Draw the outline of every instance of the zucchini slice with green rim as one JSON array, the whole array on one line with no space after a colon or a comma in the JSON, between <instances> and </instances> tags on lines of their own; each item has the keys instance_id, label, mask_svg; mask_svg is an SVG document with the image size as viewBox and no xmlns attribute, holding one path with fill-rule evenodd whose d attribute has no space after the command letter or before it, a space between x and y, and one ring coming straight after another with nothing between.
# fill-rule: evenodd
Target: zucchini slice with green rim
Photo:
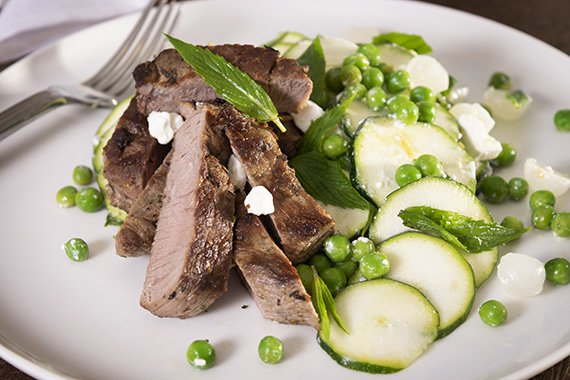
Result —
<instances>
[{"instance_id":1,"label":"zucchini slice with green rim","mask_svg":"<svg viewBox=\"0 0 570 380\"><path fill-rule=\"evenodd\" d=\"M412 58L418 54L415 51L407 49L398 45L389 43L375 45L380 49L380 57L381 62L385 63L391 66L394 70L405 69L407 65Z\"/></svg>"},{"instance_id":2,"label":"zucchini slice with green rim","mask_svg":"<svg viewBox=\"0 0 570 380\"><path fill-rule=\"evenodd\" d=\"M378 279L347 286L335 299L337 310L350 334L346 334L335 323L331 323L331 330L328 339L319 332L318 341L322 348L339 364L350 369L371 373L393 373L405 368L421 355L436 338L438 331L439 317L435 308L420 291L409 285L389 279Z\"/></svg>"},{"instance_id":3,"label":"zucchini slice with green rim","mask_svg":"<svg viewBox=\"0 0 570 380\"><path fill-rule=\"evenodd\" d=\"M374 117L378 117L383 115L379 112L376 112L370 109L366 103L362 101L358 100L354 100L347 108L345 114L342 121L342 125L344 133L350 138L354 137L354 136L358 129L364 122L367 118Z\"/></svg>"},{"instance_id":4,"label":"zucchini slice with green rim","mask_svg":"<svg viewBox=\"0 0 570 380\"><path fill-rule=\"evenodd\" d=\"M458 123L456 119L451 113L438 103L436 103L436 112L435 119L432 124L440 127L446 131L455 141L459 141L461 139L461 135Z\"/></svg>"},{"instance_id":5,"label":"zucchini slice with green rim","mask_svg":"<svg viewBox=\"0 0 570 380\"><path fill-rule=\"evenodd\" d=\"M361 232L366 230L375 215L375 208L371 205L369 210L361 209L354 209L346 208L325 204L321 202L318 202L321 206L325 208L335 222L335 233L343 235L349 238L351 238Z\"/></svg>"}]
</instances>

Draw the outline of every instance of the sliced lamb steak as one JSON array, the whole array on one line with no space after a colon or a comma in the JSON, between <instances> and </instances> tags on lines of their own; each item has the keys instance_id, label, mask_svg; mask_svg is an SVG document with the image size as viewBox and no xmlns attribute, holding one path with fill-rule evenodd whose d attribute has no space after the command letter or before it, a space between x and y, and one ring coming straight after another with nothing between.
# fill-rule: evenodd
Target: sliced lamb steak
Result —
<instances>
[{"instance_id":1,"label":"sliced lamb steak","mask_svg":"<svg viewBox=\"0 0 570 380\"><path fill-rule=\"evenodd\" d=\"M220 162L219 158L213 155L213 148L223 145L225 139L220 128L216 127L216 107L209 105L197 105L195 111L186 111L187 119L181 128L176 132L170 169L167 175L163 205L160 212L140 304L157 316L184 318L194 316L204 311L227 290L229 273L233 263L232 249L234 204L235 200L234 190L226 170Z\"/></svg>"},{"instance_id":2,"label":"sliced lamb steak","mask_svg":"<svg viewBox=\"0 0 570 380\"><path fill-rule=\"evenodd\" d=\"M117 255L125 257L132 257L145 255L150 253L152 244L156 231L156 225L163 201L163 197L166 180L170 165L172 153L172 150L167 156L148 182L146 187L135 201L127 217L115 236L115 246Z\"/></svg>"},{"instance_id":3,"label":"sliced lamb steak","mask_svg":"<svg viewBox=\"0 0 570 380\"><path fill-rule=\"evenodd\" d=\"M134 97L126 111L121 117L111 138L103 149L104 161L104 176L108 180L107 191L113 205L129 212L135 200L140 195L152 175L161 163L170 149L170 145L160 145L149 133L146 115L140 113L137 106L137 101Z\"/></svg>"},{"instance_id":4,"label":"sliced lamb steak","mask_svg":"<svg viewBox=\"0 0 570 380\"><path fill-rule=\"evenodd\" d=\"M306 68L299 65L297 61L280 57L278 52L272 49L255 47L251 45L239 45L235 44L207 46L213 52L220 55L249 75L264 88L272 99L278 111L284 113L298 112L306 104L312 90L312 83L306 72ZM144 63L135 68L134 75L141 111L147 114L151 111L163 111L176 112L179 101L211 101L219 97L214 90L202 80L174 49L168 49L161 52L154 61Z\"/></svg>"},{"instance_id":5,"label":"sliced lamb steak","mask_svg":"<svg viewBox=\"0 0 570 380\"><path fill-rule=\"evenodd\" d=\"M290 261L273 241L257 216L248 213L243 203L243 197L238 196L237 209L237 218L234 228L234 259L240 274L264 318L281 323L290 324L308 325L318 329L319 321L316 312L295 268Z\"/></svg>"},{"instance_id":6,"label":"sliced lamb steak","mask_svg":"<svg viewBox=\"0 0 570 380\"><path fill-rule=\"evenodd\" d=\"M305 260L320 247L322 243L334 230L334 221L328 214L302 187L296 177L293 169L289 167L286 156L281 152L274 134L265 124L261 125L251 119L247 119L233 107L227 106L220 113L220 123L225 128L233 153L241 162L244 167L250 186L264 186L272 193L275 208L275 212L269 216L270 223L284 252L293 263L298 263Z\"/></svg>"}]
</instances>

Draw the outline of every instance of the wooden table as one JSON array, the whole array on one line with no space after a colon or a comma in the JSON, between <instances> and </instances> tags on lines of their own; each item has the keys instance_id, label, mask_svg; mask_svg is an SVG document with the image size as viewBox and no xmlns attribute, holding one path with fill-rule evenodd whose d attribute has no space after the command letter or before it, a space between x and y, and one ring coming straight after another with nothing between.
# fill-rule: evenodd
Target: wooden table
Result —
<instances>
[{"instance_id":1,"label":"wooden table","mask_svg":"<svg viewBox=\"0 0 570 380\"><path fill-rule=\"evenodd\" d=\"M430 0L429 2L447 6L483 16L514 27L538 38L554 46L570 55L570 0L468 0ZM553 367L532 378L532 380L570 380L570 357L567 358ZM0 359L0 380L34 380L32 378Z\"/></svg>"}]
</instances>

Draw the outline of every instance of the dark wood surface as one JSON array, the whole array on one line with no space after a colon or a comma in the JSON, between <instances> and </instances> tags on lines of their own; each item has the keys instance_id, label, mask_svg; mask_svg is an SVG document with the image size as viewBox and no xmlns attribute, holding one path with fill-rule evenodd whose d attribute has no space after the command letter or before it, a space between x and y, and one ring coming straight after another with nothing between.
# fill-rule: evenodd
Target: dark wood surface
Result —
<instances>
[{"instance_id":1,"label":"dark wood surface","mask_svg":"<svg viewBox=\"0 0 570 380\"><path fill-rule=\"evenodd\" d=\"M554 46L570 55L570 0L442 0L431 0L426 2L439 4L462 10L501 22L534 36ZM566 359L551 368L532 378L532 380L570 380L570 356ZM0 380L33 380L33 378L23 373L4 361L0 359Z\"/></svg>"}]
</instances>

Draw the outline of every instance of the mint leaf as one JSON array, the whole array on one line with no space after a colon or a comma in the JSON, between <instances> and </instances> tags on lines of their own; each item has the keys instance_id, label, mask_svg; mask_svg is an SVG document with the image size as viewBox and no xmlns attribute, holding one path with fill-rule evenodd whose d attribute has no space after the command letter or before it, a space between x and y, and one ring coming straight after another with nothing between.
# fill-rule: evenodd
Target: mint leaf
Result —
<instances>
[{"instance_id":1,"label":"mint leaf","mask_svg":"<svg viewBox=\"0 0 570 380\"><path fill-rule=\"evenodd\" d=\"M340 207L347 208L369 210L371 206L369 202L361 196L358 192L352 185L350 180L341 169L339 163L328 159L321 153L313 151L296 156L289 163L295 169L296 175L304 189L312 196L323 203Z\"/></svg>"},{"instance_id":2,"label":"mint leaf","mask_svg":"<svg viewBox=\"0 0 570 380\"><path fill-rule=\"evenodd\" d=\"M329 313L332 315L333 319L344 332L348 334L348 332L340 316L337 311L335 302L330 291L318 274L314 266L310 266L313 272L313 294L312 301L319 316L321 332L326 339L329 339L330 335L330 322Z\"/></svg>"},{"instance_id":3,"label":"mint leaf","mask_svg":"<svg viewBox=\"0 0 570 380\"><path fill-rule=\"evenodd\" d=\"M313 83L313 87L310 99L323 108L327 108L329 101L329 96L325 82L325 65L326 65L324 53L319 36L317 36L305 51L298 59L299 64L309 67L308 75Z\"/></svg>"},{"instance_id":4,"label":"mint leaf","mask_svg":"<svg viewBox=\"0 0 570 380\"><path fill-rule=\"evenodd\" d=\"M284 132L285 128L278 117L278 113L271 99L262 87L246 74L220 56L207 49L177 39L166 34L167 38L182 57L220 96L248 116L256 119L261 122L273 122Z\"/></svg>"},{"instance_id":5,"label":"mint leaf","mask_svg":"<svg viewBox=\"0 0 570 380\"><path fill-rule=\"evenodd\" d=\"M419 54L428 54L432 52L432 48L428 45L422 37L418 35L408 34L396 32L390 33L384 33L377 36L373 38L373 43L375 44L392 43L408 49L416 51Z\"/></svg>"},{"instance_id":6,"label":"mint leaf","mask_svg":"<svg viewBox=\"0 0 570 380\"><path fill-rule=\"evenodd\" d=\"M336 126L340 123L348 107L355 98L355 94L354 94L338 105L325 111L321 116L313 121L312 122L309 128L303 137L299 146L299 153L301 154L313 151L322 152L322 144L324 139L335 130Z\"/></svg>"}]
</instances>

